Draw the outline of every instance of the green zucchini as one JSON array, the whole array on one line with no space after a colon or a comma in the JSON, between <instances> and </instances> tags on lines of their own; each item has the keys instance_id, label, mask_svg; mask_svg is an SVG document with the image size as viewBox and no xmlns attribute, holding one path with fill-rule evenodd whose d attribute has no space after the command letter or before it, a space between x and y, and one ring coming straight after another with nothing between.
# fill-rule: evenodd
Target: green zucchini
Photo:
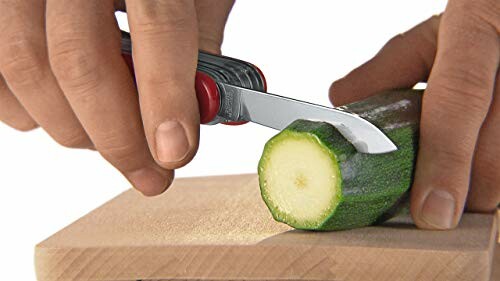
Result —
<instances>
[{"instance_id":1,"label":"green zucchini","mask_svg":"<svg viewBox=\"0 0 500 281\"><path fill-rule=\"evenodd\" d=\"M276 221L285 223L297 229L314 230L340 230L361 227L384 221L397 213L408 196L408 192L412 182L417 150L418 132L422 92L414 90L400 90L381 94L343 107L347 110L358 114L380 128L398 147L397 151L378 155L360 153L330 124L324 122L297 120L267 142L260 160L258 170L261 195Z\"/></svg>"}]
</instances>

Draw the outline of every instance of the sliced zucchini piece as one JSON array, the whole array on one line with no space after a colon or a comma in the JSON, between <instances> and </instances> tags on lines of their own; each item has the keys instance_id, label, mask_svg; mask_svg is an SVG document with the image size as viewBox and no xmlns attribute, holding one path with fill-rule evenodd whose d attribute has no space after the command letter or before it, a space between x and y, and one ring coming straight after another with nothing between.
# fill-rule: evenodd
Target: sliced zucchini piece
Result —
<instances>
[{"instance_id":1,"label":"sliced zucchini piece","mask_svg":"<svg viewBox=\"0 0 500 281\"><path fill-rule=\"evenodd\" d=\"M260 186L262 197L275 219L298 229L315 230L340 230L366 226L388 219L402 207L412 182L418 139L418 122L420 114L421 91L408 90L391 92L383 94L346 106L347 110L357 113L380 128L398 147L398 151L376 155L359 153L331 124L305 120L297 120L266 143L258 168Z\"/></svg>"}]
</instances>

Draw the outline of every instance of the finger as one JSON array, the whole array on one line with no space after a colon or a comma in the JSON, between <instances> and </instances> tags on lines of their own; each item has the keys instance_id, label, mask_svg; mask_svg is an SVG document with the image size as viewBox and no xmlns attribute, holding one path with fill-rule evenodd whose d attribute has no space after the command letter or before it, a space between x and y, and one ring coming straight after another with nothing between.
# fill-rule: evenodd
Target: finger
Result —
<instances>
[{"instance_id":1,"label":"finger","mask_svg":"<svg viewBox=\"0 0 500 281\"><path fill-rule=\"evenodd\" d=\"M45 1L28 0L26 1L0 1L0 8L2 12L0 16L0 28L2 32L2 40L0 40L0 69L9 87L23 106L34 120L55 140L66 147L87 148L93 145L72 110L59 87L50 67L47 54L45 35Z\"/></svg>"},{"instance_id":2,"label":"finger","mask_svg":"<svg viewBox=\"0 0 500 281\"><path fill-rule=\"evenodd\" d=\"M330 88L330 99L333 104L337 106L349 103L366 98L370 96L389 89L411 88L417 83L426 80L433 64L436 52L437 34L440 20L440 16L433 16L410 30L391 39L378 53L374 58L357 68L341 79L333 83Z\"/></svg>"},{"instance_id":3,"label":"finger","mask_svg":"<svg viewBox=\"0 0 500 281\"><path fill-rule=\"evenodd\" d=\"M2 76L0 74L0 120L11 127L21 131L28 131L34 129L38 126L37 124L30 116L22 106L11 92L5 83Z\"/></svg>"},{"instance_id":4,"label":"finger","mask_svg":"<svg viewBox=\"0 0 500 281\"><path fill-rule=\"evenodd\" d=\"M224 34L224 30L226 22L232 7L235 1L233 0L222 0L218 1L208 0L195 0L197 19L198 17L199 43L199 49L216 54L220 54Z\"/></svg>"},{"instance_id":5,"label":"finger","mask_svg":"<svg viewBox=\"0 0 500 281\"><path fill-rule=\"evenodd\" d=\"M47 4L47 32L49 57L52 68L64 93L98 151L112 164L125 175L136 188L146 195L160 194L170 184L174 172L161 169L154 161L148 149L141 122L137 97L132 79L127 66L121 57L120 34L114 16L113 1L63 0L49 0Z\"/></svg>"},{"instance_id":6,"label":"finger","mask_svg":"<svg viewBox=\"0 0 500 281\"><path fill-rule=\"evenodd\" d=\"M474 159L471 180L471 189L469 192L467 200L467 208L469 211L484 212L494 212L500 202L500 190L499 186L500 180L500 162L498 161L500 158L500 72L497 72L495 89L492 104L488 114L480 132Z\"/></svg>"},{"instance_id":7,"label":"finger","mask_svg":"<svg viewBox=\"0 0 500 281\"><path fill-rule=\"evenodd\" d=\"M189 162L195 154L198 147L199 131L199 111L194 86L198 50L196 13L193 0L153 1L144 1L132 0L127 2L129 21L133 46L133 55L135 66L135 71L145 131L149 146L156 160L162 167L172 169L180 167Z\"/></svg>"},{"instance_id":8,"label":"finger","mask_svg":"<svg viewBox=\"0 0 500 281\"><path fill-rule=\"evenodd\" d=\"M456 226L462 213L469 186L471 164L479 131L488 111L491 101L495 78L499 62L498 32L485 17L484 10L494 9L494 2L458 0L449 2L441 21L438 40L438 50L423 101L420 131L419 151L411 199L411 210L414 221L420 228L439 229L448 229Z\"/></svg>"}]
</instances>

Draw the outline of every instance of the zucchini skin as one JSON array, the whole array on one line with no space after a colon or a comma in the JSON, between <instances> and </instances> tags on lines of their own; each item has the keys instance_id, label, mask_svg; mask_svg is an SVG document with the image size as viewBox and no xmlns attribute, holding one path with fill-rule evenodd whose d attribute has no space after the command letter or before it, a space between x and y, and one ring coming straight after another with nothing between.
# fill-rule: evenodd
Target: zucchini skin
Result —
<instances>
[{"instance_id":1,"label":"zucchini skin","mask_svg":"<svg viewBox=\"0 0 500 281\"><path fill-rule=\"evenodd\" d=\"M358 114L380 128L398 147L397 151L384 154L368 154L360 153L329 123L304 120L297 120L288 126L283 132L287 131L311 135L316 137L320 143L334 154L340 167L341 181L341 195L338 205L319 227L311 228L304 228L285 221L295 228L321 231L349 229L366 226L381 222L390 218L406 205L409 190L412 184L418 145L418 130L420 114L422 91L410 90L402 90L388 92L345 106L346 110ZM264 200L272 213L273 208L268 201ZM264 172L259 163L259 176ZM261 192L264 196L261 182Z\"/></svg>"}]
</instances>

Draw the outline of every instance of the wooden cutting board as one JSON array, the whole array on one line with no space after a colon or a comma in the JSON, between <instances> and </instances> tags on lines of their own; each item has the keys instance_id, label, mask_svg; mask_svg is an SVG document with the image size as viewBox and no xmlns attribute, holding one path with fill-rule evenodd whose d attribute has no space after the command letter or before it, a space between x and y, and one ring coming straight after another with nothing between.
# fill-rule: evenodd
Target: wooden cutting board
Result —
<instances>
[{"instance_id":1,"label":"wooden cutting board","mask_svg":"<svg viewBox=\"0 0 500 281\"><path fill-rule=\"evenodd\" d=\"M133 190L127 191L36 246L35 260L37 276L40 281L69 280L360 280L490 280L493 253L497 233L496 220L493 215L466 214L458 228L453 231L430 231L416 230L407 217L399 218L380 226L347 231L323 233L298 231L274 221L260 197L256 175L226 176L179 179L163 196L146 199Z\"/></svg>"}]
</instances>

